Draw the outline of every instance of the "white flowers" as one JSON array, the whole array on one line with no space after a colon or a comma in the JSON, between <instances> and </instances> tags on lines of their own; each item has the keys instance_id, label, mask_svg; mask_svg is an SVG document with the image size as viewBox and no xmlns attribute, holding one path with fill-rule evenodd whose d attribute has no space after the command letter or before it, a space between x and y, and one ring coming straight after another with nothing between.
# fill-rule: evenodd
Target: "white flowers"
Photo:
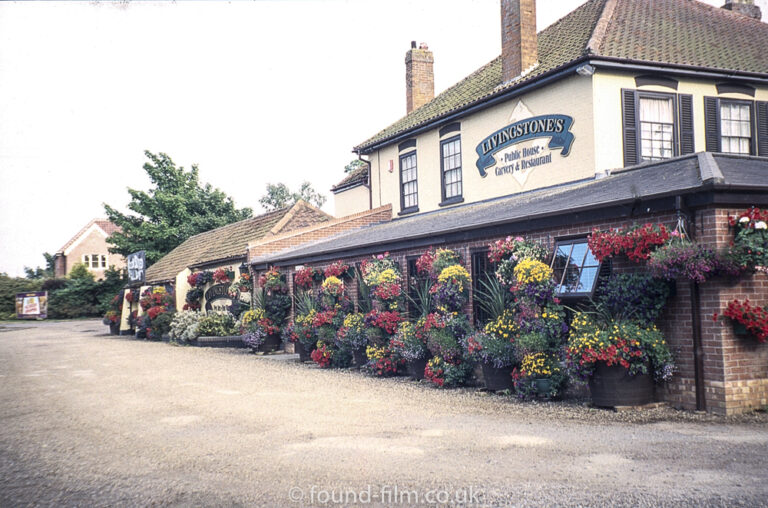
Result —
<instances>
[{"instance_id":1,"label":"white flowers","mask_svg":"<svg viewBox=\"0 0 768 508\"><path fill-rule=\"evenodd\" d=\"M756 221L754 228L763 230L768 228L768 226L765 221L758 221L757 223Z\"/></svg>"},{"instance_id":2,"label":"white flowers","mask_svg":"<svg viewBox=\"0 0 768 508\"><path fill-rule=\"evenodd\" d=\"M746 223L750 221L750 218L745 216L743 218L742 216L739 220L740 223Z\"/></svg>"}]
</instances>

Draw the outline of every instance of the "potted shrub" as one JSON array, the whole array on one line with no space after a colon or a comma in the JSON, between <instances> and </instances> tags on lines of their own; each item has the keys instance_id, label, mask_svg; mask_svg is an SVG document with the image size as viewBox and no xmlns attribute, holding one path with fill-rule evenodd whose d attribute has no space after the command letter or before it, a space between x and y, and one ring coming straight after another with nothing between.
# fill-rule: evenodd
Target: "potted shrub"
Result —
<instances>
[{"instance_id":1,"label":"potted shrub","mask_svg":"<svg viewBox=\"0 0 768 508\"><path fill-rule=\"evenodd\" d=\"M448 361L438 356L436 356L429 360L425 369L424 377L436 386L442 388L449 388L461 386L465 384L469 378L472 372L472 364L461 359L456 359Z\"/></svg>"},{"instance_id":2,"label":"potted shrub","mask_svg":"<svg viewBox=\"0 0 768 508\"><path fill-rule=\"evenodd\" d=\"M583 379L588 380L593 402L597 406L609 407L627 405L641 405L653 401L654 381L664 381L671 378L674 368L672 356L661 333L653 326L649 327L630 321L622 321L580 312L576 314L572 322L566 350L569 364L574 373Z\"/></svg>"},{"instance_id":3,"label":"potted shrub","mask_svg":"<svg viewBox=\"0 0 768 508\"><path fill-rule=\"evenodd\" d=\"M546 351L529 353L523 356L519 370L515 369L512 374L516 393L521 398L531 398L535 397L549 399L558 395L566 378L556 351L550 350Z\"/></svg>"},{"instance_id":4,"label":"potted shrub","mask_svg":"<svg viewBox=\"0 0 768 508\"><path fill-rule=\"evenodd\" d=\"M469 356L480 362L482 368L485 387L491 391L511 390L513 386L512 371L517 362L515 347L512 341L479 330L466 338L466 349Z\"/></svg>"},{"instance_id":5,"label":"potted shrub","mask_svg":"<svg viewBox=\"0 0 768 508\"><path fill-rule=\"evenodd\" d=\"M396 333L390 341L390 346L405 362L406 371L411 378L415 380L419 380L423 379L426 365L429 358L429 351L427 347L427 340L426 333L430 327L430 322L434 321L435 315L431 314L418 321L416 325L408 322L401 322Z\"/></svg>"},{"instance_id":6,"label":"potted shrub","mask_svg":"<svg viewBox=\"0 0 768 508\"><path fill-rule=\"evenodd\" d=\"M365 315L361 313L352 313L345 316L342 327L338 330L336 338L337 344L340 348L344 348L352 352L355 365L361 367L367 362L366 351L368 344L368 338L366 332Z\"/></svg>"},{"instance_id":7,"label":"potted shrub","mask_svg":"<svg viewBox=\"0 0 768 508\"><path fill-rule=\"evenodd\" d=\"M729 217L729 225L736 230L729 256L740 269L751 271L757 270L768 271L768 211L753 207L734 217Z\"/></svg>"},{"instance_id":8,"label":"potted shrub","mask_svg":"<svg viewBox=\"0 0 768 508\"><path fill-rule=\"evenodd\" d=\"M361 264L362 277L365 284L370 290L378 311L379 310L396 311L401 308L403 291L402 284L402 277L399 269L396 263L390 258L388 253L375 256L369 260L364 260Z\"/></svg>"},{"instance_id":9,"label":"potted shrub","mask_svg":"<svg viewBox=\"0 0 768 508\"><path fill-rule=\"evenodd\" d=\"M384 377L397 375L400 369L404 366L405 362L399 355L396 349L386 345L381 347L373 346L366 347L366 355L368 360L363 367L364 371L372 375L379 377Z\"/></svg>"}]
</instances>

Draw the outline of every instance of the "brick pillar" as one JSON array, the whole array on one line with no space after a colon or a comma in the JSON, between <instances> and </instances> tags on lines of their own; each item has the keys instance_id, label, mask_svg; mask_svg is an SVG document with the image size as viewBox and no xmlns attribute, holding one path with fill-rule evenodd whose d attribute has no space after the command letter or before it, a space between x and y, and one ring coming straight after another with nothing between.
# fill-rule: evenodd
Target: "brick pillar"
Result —
<instances>
[{"instance_id":1,"label":"brick pillar","mask_svg":"<svg viewBox=\"0 0 768 508\"><path fill-rule=\"evenodd\" d=\"M434 98L434 80L433 65L434 61L433 54L428 48L427 43L422 43L417 50L415 41L411 43L411 48L406 54L405 60L406 68L406 90L407 114L430 101Z\"/></svg>"},{"instance_id":2,"label":"brick pillar","mask_svg":"<svg viewBox=\"0 0 768 508\"><path fill-rule=\"evenodd\" d=\"M538 61L537 46L536 17L536 7L535 0L501 0L502 71L502 79L505 83L515 78L534 65Z\"/></svg>"}]
</instances>

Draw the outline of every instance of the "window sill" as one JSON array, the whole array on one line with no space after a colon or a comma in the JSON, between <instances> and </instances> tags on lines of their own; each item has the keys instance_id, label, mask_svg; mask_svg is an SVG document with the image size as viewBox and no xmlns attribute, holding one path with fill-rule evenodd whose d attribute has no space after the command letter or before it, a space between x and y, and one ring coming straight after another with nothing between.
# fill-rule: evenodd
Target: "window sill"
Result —
<instances>
[{"instance_id":1,"label":"window sill","mask_svg":"<svg viewBox=\"0 0 768 508\"><path fill-rule=\"evenodd\" d=\"M414 207L405 208L398 213L398 216L408 215L414 213L418 212L419 210L418 206Z\"/></svg>"},{"instance_id":2,"label":"window sill","mask_svg":"<svg viewBox=\"0 0 768 508\"><path fill-rule=\"evenodd\" d=\"M449 198L439 203L439 206L444 207L442 206L447 206L464 202L464 200L463 196L459 196L455 197Z\"/></svg>"}]
</instances>

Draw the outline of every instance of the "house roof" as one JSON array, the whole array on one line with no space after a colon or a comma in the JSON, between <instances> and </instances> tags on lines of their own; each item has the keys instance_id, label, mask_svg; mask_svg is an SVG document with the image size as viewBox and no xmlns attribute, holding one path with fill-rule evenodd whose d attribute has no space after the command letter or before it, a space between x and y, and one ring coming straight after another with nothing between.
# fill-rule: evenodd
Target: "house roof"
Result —
<instances>
[{"instance_id":1,"label":"house roof","mask_svg":"<svg viewBox=\"0 0 768 508\"><path fill-rule=\"evenodd\" d=\"M330 220L331 216L303 201L300 201L294 205L195 235L186 240L147 269L146 280L150 282L173 280L178 273L189 267L193 267L240 258L245 259L247 254L246 250L248 243L278 233L308 226L316 223Z\"/></svg>"},{"instance_id":2,"label":"house roof","mask_svg":"<svg viewBox=\"0 0 768 508\"><path fill-rule=\"evenodd\" d=\"M121 231L121 228L108 220L100 218L93 219L66 243L55 253L62 254L80 238L84 234L93 226L96 225L108 236L115 232Z\"/></svg>"},{"instance_id":3,"label":"house roof","mask_svg":"<svg viewBox=\"0 0 768 508\"><path fill-rule=\"evenodd\" d=\"M586 57L613 59L670 66L701 67L733 73L761 74L768 75L768 24L742 15L693 0L590 0L538 34L538 65L529 72L508 83L502 83L501 57L496 58L420 107L354 148L358 153L367 153L375 146L417 128L530 83L557 69L565 68Z\"/></svg>"},{"instance_id":4,"label":"house roof","mask_svg":"<svg viewBox=\"0 0 768 508\"><path fill-rule=\"evenodd\" d=\"M355 169L346 175L340 182L333 186L331 190L335 192L341 191L359 185L364 185L368 183L368 165L365 164Z\"/></svg>"},{"instance_id":5,"label":"house roof","mask_svg":"<svg viewBox=\"0 0 768 508\"><path fill-rule=\"evenodd\" d=\"M427 242L438 244L443 236L496 226L530 222L542 218L563 215L574 221L577 213L624 204L632 205L638 198L649 199L678 195L700 190L706 185L722 189L745 189L761 192L768 197L768 181L763 176L768 173L768 158L699 153L654 163L647 163L617 171L605 178L585 180L430 212L365 227L278 253L273 253L251 260L255 264L265 263L294 262L320 256L337 257L354 249L377 248L384 250L391 248L393 243L406 241L412 244L422 239Z\"/></svg>"}]
</instances>

